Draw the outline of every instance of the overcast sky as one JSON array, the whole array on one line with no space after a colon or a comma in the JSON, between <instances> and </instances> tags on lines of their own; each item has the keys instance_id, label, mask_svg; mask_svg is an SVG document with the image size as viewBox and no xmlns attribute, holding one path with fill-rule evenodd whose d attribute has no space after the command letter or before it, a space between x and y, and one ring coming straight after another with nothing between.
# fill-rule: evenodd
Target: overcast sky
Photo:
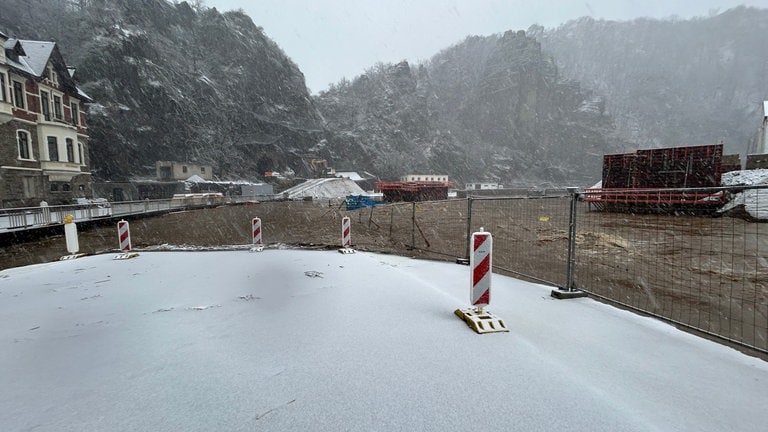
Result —
<instances>
[{"instance_id":1,"label":"overcast sky","mask_svg":"<svg viewBox=\"0 0 768 432\"><path fill-rule=\"evenodd\" d=\"M405 60L412 62L426 60L439 51L462 40L469 35L488 35L509 30L524 30L535 23L549 28L582 16L614 20L627 20L642 16L658 18L704 16L725 11L740 4L768 8L768 0L204 0L205 5L223 11L241 9L248 14L256 25L263 27L268 37L275 41L300 68L312 93L316 93L345 77L351 80L378 62L393 63Z\"/></svg>"}]
</instances>

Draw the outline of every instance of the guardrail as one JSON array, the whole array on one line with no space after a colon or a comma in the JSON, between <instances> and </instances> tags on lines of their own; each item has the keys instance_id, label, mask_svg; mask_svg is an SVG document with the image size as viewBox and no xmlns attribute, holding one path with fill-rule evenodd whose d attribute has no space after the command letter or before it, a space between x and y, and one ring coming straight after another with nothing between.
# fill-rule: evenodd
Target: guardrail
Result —
<instances>
[{"instance_id":1,"label":"guardrail","mask_svg":"<svg viewBox=\"0 0 768 432\"><path fill-rule=\"evenodd\" d=\"M94 202L86 204L0 209L0 233L40 228L64 223L65 216L69 215L73 216L76 222L88 222L121 217L148 215L178 210L215 206L230 203L245 201L245 199L237 197L205 196L182 196L170 199L117 202Z\"/></svg>"}]
</instances>

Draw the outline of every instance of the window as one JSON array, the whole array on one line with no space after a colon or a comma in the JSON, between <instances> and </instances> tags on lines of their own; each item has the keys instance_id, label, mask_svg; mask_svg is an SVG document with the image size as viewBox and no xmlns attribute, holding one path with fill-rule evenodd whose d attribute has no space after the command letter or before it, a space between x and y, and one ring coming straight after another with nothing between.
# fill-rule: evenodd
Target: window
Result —
<instances>
[{"instance_id":1,"label":"window","mask_svg":"<svg viewBox=\"0 0 768 432\"><path fill-rule=\"evenodd\" d=\"M46 121L51 121L50 110L50 98L49 93L45 91L40 91L41 107L41 112L43 116Z\"/></svg>"},{"instance_id":2,"label":"window","mask_svg":"<svg viewBox=\"0 0 768 432\"><path fill-rule=\"evenodd\" d=\"M72 139L70 138L66 138L66 145L67 161L70 162L75 162L74 157L74 144Z\"/></svg>"},{"instance_id":3,"label":"window","mask_svg":"<svg viewBox=\"0 0 768 432\"><path fill-rule=\"evenodd\" d=\"M79 107L77 103L73 102L71 104L71 114L72 120L71 120L73 125L77 126L80 124L79 113Z\"/></svg>"},{"instance_id":4,"label":"window","mask_svg":"<svg viewBox=\"0 0 768 432\"><path fill-rule=\"evenodd\" d=\"M52 136L47 137L48 149L48 161L59 161L59 156L57 138Z\"/></svg>"},{"instance_id":5,"label":"window","mask_svg":"<svg viewBox=\"0 0 768 432\"><path fill-rule=\"evenodd\" d=\"M201 167L201 173L203 173L204 175L205 171L205 167Z\"/></svg>"},{"instance_id":6,"label":"window","mask_svg":"<svg viewBox=\"0 0 768 432\"><path fill-rule=\"evenodd\" d=\"M54 114L56 119L61 120L62 118L62 112L61 97L56 95L53 96L53 100Z\"/></svg>"},{"instance_id":7,"label":"window","mask_svg":"<svg viewBox=\"0 0 768 432\"><path fill-rule=\"evenodd\" d=\"M51 84L56 85L58 85L58 78L57 74L52 65L50 65L46 67L47 68L43 71L42 76L43 78L48 80Z\"/></svg>"},{"instance_id":8,"label":"window","mask_svg":"<svg viewBox=\"0 0 768 432\"><path fill-rule=\"evenodd\" d=\"M22 177L23 194L25 198L31 198L37 196L37 179L34 177Z\"/></svg>"},{"instance_id":9,"label":"window","mask_svg":"<svg viewBox=\"0 0 768 432\"><path fill-rule=\"evenodd\" d=\"M64 183L62 186L62 191L63 191L67 192L71 190L71 187L69 183Z\"/></svg>"},{"instance_id":10,"label":"window","mask_svg":"<svg viewBox=\"0 0 768 432\"><path fill-rule=\"evenodd\" d=\"M189 172L188 171L188 170L187 166L183 166L182 168L182 172L185 173Z\"/></svg>"},{"instance_id":11,"label":"window","mask_svg":"<svg viewBox=\"0 0 768 432\"><path fill-rule=\"evenodd\" d=\"M14 103L16 107L23 109L25 108L24 97L24 93L23 84L18 81L13 81L13 87Z\"/></svg>"},{"instance_id":12,"label":"window","mask_svg":"<svg viewBox=\"0 0 768 432\"><path fill-rule=\"evenodd\" d=\"M56 183L51 183L50 186L50 190L53 192L58 192L59 190L59 185Z\"/></svg>"},{"instance_id":13,"label":"window","mask_svg":"<svg viewBox=\"0 0 768 432\"><path fill-rule=\"evenodd\" d=\"M4 102L7 101L6 93L5 76L4 74L0 73L0 102Z\"/></svg>"},{"instance_id":14,"label":"window","mask_svg":"<svg viewBox=\"0 0 768 432\"><path fill-rule=\"evenodd\" d=\"M25 131L17 131L17 137L19 156L18 154L19 159L24 159L28 160L32 159L32 155L30 145L29 133Z\"/></svg>"}]
</instances>

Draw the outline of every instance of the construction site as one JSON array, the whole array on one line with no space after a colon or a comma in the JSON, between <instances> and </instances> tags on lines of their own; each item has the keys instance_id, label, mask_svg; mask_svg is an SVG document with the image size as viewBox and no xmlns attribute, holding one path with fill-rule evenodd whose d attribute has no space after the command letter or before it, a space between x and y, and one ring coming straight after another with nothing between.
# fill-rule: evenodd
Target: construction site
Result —
<instances>
[{"instance_id":1,"label":"construction site","mask_svg":"<svg viewBox=\"0 0 768 432\"><path fill-rule=\"evenodd\" d=\"M721 191L710 190L721 186L721 177L723 173L741 169L739 155L723 156L723 144L704 145L654 149L646 149L628 153L606 155L603 157L602 180L599 187L586 188L584 198L594 210L637 212L667 212L710 213L715 211L727 201L727 196Z\"/></svg>"},{"instance_id":2,"label":"construction site","mask_svg":"<svg viewBox=\"0 0 768 432\"><path fill-rule=\"evenodd\" d=\"M443 200L448 199L448 190L454 187L454 183L447 181L394 181L390 182L375 182L374 186L376 191L382 193L384 202L407 202L428 201Z\"/></svg>"}]
</instances>

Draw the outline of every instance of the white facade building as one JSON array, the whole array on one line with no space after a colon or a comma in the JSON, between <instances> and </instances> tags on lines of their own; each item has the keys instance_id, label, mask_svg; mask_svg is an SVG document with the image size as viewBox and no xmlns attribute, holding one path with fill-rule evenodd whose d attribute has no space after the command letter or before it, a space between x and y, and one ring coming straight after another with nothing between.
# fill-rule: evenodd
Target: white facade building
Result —
<instances>
[{"instance_id":1,"label":"white facade building","mask_svg":"<svg viewBox=\"0 0 768 432\"><path fill-rule=\"evenodd\" d=\"M448 175L426 174L411 174L400 177L400 181L407 182L448 182Z\"/></svg>"}]
</instances>

